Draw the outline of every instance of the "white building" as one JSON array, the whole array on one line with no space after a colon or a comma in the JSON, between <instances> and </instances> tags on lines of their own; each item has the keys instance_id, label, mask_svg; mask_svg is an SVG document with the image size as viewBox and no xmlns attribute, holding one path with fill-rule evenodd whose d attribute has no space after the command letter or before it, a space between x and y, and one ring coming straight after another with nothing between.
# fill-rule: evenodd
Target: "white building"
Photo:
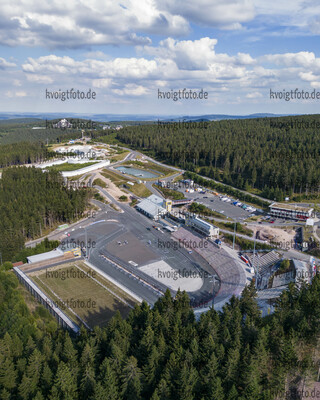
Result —
<instances>
[{"instance_id":1,"label":"white building","mask_svg":"<svg viewBox=\"0 0 320 400\"><path fill-rule=\"evenodd\" d=\"M63 119L61 120L55 124L53 124L53 127L56 128L72 128L72 125L67 119Z\"/></svg>"},{"instance_id":2,"label":"white building","mask_svg":"<svg viewBox=\"0 0 320 400\"><path fill-rule=\"evenodd\" d=\"M166 214L168 212L167 211L165 207L165 203L163 199L153 194L147 198L143 200L136 206L137 210L138 210L150 218L154 220L158 220L161 216Z\"/></svg>"},{"instance_id":3,"label":"white building","mask_svg":"<svg viewBox=\"0 0 320 400\"><path fill-rule=\"evenodd\" d=\"M196 231L210 238L217 237L219 236L219 228L203 220L196 216L189 216L186 220L186 225L190 227Z\"/></svg>"},{"instance_id":4,"label":"white building","mask_svg":"<svg viewBox=\"0 0 320 400\"><path fill-rule=\"evenodd\" d=\"M271 216L277 218L283 218L297 220L305 220L311 217L313 212L313 208L302 207L294 204L288 204L274 203L269 206Z\"/></svg>"},{"instance_id":5,"label":"white building","mask_svg":"<svg viewBox=\"0 0 320 400\"><path fill-rule=\"evenodd\" d=\"M34 263L49 260L59 257L60 257L64 255L64 253L61 249L57 248L53 250L45 253L38 254L31 256L27 257L27 262L30 263Z\"/></svg>"}]
</instances>

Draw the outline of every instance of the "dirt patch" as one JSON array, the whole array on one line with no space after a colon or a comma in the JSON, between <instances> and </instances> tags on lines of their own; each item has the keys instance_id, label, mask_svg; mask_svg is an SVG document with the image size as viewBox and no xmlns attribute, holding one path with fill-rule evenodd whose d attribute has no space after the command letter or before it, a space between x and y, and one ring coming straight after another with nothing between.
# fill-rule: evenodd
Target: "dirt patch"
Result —
<instances>
[{"instance_id":1,"label":"dirt patch","mask_svg":"<svg viewBox=\"0 0 320 400\"><path fill-rule=\"evenodd\" d=\"M290 228L284 229L272 227L267 227L256 225L250 225L250 229L252 229L256 238L262 240L266 240L276 242L289 242L294 241L295 234L295 230Z\"/></svg>"},{"instance_id":2,"label":"dirt patch","mask_svg":"<svg viewBox=\"0 0 320 400\"><path fill-rule=\"evenodd\" d=\"M128 198L128 193L127 193L123 191L119 188L109 179L101 175L100 171L97 171L96 175L95 173L95 179L98 178L105 182L107 185L106 191L114 198L119 201L119 198L122 196L127 196ZM129 202L129 198L128 201L126 202ZM103 195L103 193L100 194Z\"/></svg>"}]
</instances>

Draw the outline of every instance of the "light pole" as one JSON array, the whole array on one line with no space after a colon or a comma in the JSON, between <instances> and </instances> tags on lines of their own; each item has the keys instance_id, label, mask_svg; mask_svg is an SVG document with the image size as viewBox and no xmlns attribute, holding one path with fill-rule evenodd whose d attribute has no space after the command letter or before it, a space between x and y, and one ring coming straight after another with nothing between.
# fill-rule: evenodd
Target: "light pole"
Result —
<instances>
[{"instance_id":1,"label":"light pole","mask_svg":"<svg viewBox=\"0 0 320 400\"><path fill-rule=\"evenodd\" d=\"M235 242L236 228L236 220L234 224L234 228L233 243L233 249L234 251Z\"/></svg>"},{"instance_id":2,"label":"light pole","mask_svg":"<svg viewBox=\"0 0 320 400\"><path fill-rule=\"evenodd\" d=\"M255 285L257 289L258 282L257 284L258 273L256 265L255 247L256 245L256 237L254 237L254 242L253 259L253 266L255 274Z\"/></svg>"},{"instance_id":3,"label":"light pole","mask_svg":"<svg viewBox=\"0 0 320 400\"><path fill-rule=\"evenodd\" d=\"M89 257L88 256L88 249L87 234L87 225L85 228L85 241L86 245L85 252L86 250L85 257L88 262Z\"/></svg>"}]
</instances>

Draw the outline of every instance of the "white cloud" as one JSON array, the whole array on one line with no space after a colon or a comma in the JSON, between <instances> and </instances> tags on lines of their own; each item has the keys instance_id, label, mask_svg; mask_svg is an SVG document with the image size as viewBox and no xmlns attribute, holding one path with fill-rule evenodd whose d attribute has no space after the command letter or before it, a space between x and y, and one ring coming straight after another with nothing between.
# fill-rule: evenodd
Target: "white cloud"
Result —
<instances>
[{"instance_id":1,"label":"white cloud","mask_svg":"<svg viewBox=\"0 0 320 400\"><path fill-rule=\"evenodd\" d=\"M42 84L50 84L54 82L53 78L45 75L31 74L27 74L27 79L30 83L31 82Z\"/></svg>"},{"instance_id":2,"label":"white cloud","mask_svg":"<svg viewBox=\"0 0 320 400\"><path fill-rule=\"evenodd\" d=\"M27 93L24 91L15 91L17 92L11 91L7 91L5 94L6 96L10 98L19 97L23 97L27 96Z\"/></svg>"},{"instance_id":3,"label":"white cloud","mask_svg":"<svg viewBox=\"0 0 320 400\"><path fill-rule=\"evenodd\" d=\"M92 51L87 53L86 53L83 55L87 58L92 59L92 58L97 59L106 60L110 59L110 56L101 51Z\"/></svg>"},{"instance_id":4,"label":"white cloud","mask_svg":"<svg viewBox=\"0 0 320 400\"><path fill-rule=\"evenodd\" d=\"M158 47L152 46L141 46L137 49L141 57L117 58L105 60L89 58L80 61L68 56L61 57L54 54L37 58L30 58L21 66L29 82L56 84L60 88L80 83L103 90L112 89L115 94L140 95L146 95L158 87L171 89L184 87L195 88L193 87L213 88L218 91L223 87L230 91L246 90L243 96L249 98L260 96L261 88L271 87L276 88L278 84L297 87L299 81L301 87L318 81L320 74L320 59L316 58L314 53L310 52L287 53L281 54L268 54L255 59L249 54L240 52L233 56L215 51L218 43L215 38L204 37L198 40L178 41L172 38L161 41ZM147 53L150 59L145 58L143 53Z\"/></svg>"},{"instance_id":5,"label":"white cloud","mask_svg":"<svg viewBox=\"0 0 320 400\"><path fill-rule=\"evenodd\" d=\"M164 8L173 14L177 14L182 16L188 20L198 24L214 27L219 27L225 29L240 29L242 24L253 19L255 15L254 2L253 0L200 0L196 1L190 0L178 0L174 1L170 0L158 0L157 4Z\"/></svg>"},{"instance_id":6,"label":"white cloud","mask_svg":"<svg viewBox=\"0 0 320 400\"><path fill-rule=\"evenodd\" d=\"M102 99L106 95L110 101L130 104L127 98L135 98L134 105L141 100L149 104L151 99L157 97L157 89L164 91L184 89L204 90L210 93L208 104L239 104L243 103L267 105L269 90L289 90L297 88L304 90L319 88L320 76L320 60L313 52L303 51L295 53L269 54L255 58L248 53L239 52L231 55L219 52L219 44L216 38L205 37L197 40L178 40L170 38L160 41L158 46L141 46L137 48L139 54L135 57L121 57L102 59L103 53L97 53L98 58L94 58L94 54L84 54L84 59L52 54L36 58L30 57L22 65L22 71L6 72L10 76L9 83L15 79L20 82L28 97L45 90L66 90L72 87L80 90L94 87L98 98ZM5 87L9 96L17 96L12 87Z\"/></svg>"},{"instance_id":7,"label":"white cloud","mask_svg":"<svg viewBox=\"0 0 320 400\"><path fill-rule=\"evenodd\" d=\"M77 61L67 56L61 57L53 55L44 56L37 59L29 58L27 62L21 66L23 71L29 74L42 74L54 76L60 76L60 79L67 75L77 77L77 80L83 77L92 78L104 78L113 77L131 79L137 79L146 78L156 72L157 68L156 60L147 60L143 58L116 58L110 61L104 61L91 59L87 59L82 61Z\"/></svg>"},{"instance_id":8,"label":"white cloud","mask_svg":"<svg viewBox=\"0 0 320 400\"><path fill-rule=\"evenodd\" d=\"M118 95L122 96L126 95L127 96L141 96L147 94L148 92L147 88L144 87L139 85L132 84L128 84L122 89L114 89L113 92Z\"/></svg>"},{"instance_id":9,"label":"white cloud","mask_svg":"<svg viewBox=\"0 0 320 400\"><path fill-rule=\"evenodd\" d=\"M291 67L295 65L298 66L308 67L314 65L316 58L314 52L300 52L296 53L288 53L280 54L266 55L260 58L261 60L273 63L277 65L287 67ZM320 61L318 59L317 63Z\"/></svg>"},{"instance_id":10,"label":"white cloud","mask_svg":"<svg viewBox=\"0 0 320 400\"><path fill-rule=\"evenodd\" d=\"M112 80L110 79L96 79L92 81L93 85L93 87L98 88L107 88L111 86L112 84Z\"/></svg>"},{"instance_id":11,"label":"white cloud","mask_svg":"<svg viewBox=\"0 0 320 400\"><path fill-rule=\"evenodd\" d=\"M315 81L318 78L311 72L301 72L300 71L299 76L301 79L301 80L309 82Z\"/></svg>"},{"instance_id":12,"label":"white cloud","mask_svg":"<svg viewBox=\"0 0 320 400\"><path fill-rule=\"evenodd\" d=\"M248 93L246 96L246 98L250 99L254 99L263 97L263 95L259 92L251 92L253 93Z\"/></svg>"},{"instance_id":13,"label":"white cloud","mask_svg":"<svg viewBox=\"0 0 320 400\"><path fill-rule=\"evenodd\" d=\"M267 2L263 0L188 0L124 0L120 3L110 0L93 0L89 2L85 0L51 0L45 3L41 0L25 0L21 1L1 0L0 29L0 44L11 46L27 46L34 47L39 46L51 49L60 48L84 48L87 52L92 46L101 45L151 45L150 35L157 35L167 37L181 37L191 32L190 24L212 28L232 30L246 29L245 25L252 21L262 22L266 25L293 29L293 32L304 31L310 34L320 34L320 4L315 4L314 0L280 0L274 2ZM106 59L105 55L89 53L89 57ZM277 29L268 34L284 34Z\"/></svg>"},{"instance_id":14,"label":"white cloud","mask_svg":"<svg viewBox=\"0 0 320 400\"><path fill-rule=\"evenodd\" d=\"M5 60L4 58L0 57L0 70L3 70L9 68L15 67L17 65L14 63L12 63Z\"/></svg>"},{"instance_id":15,"label":"white cloud","mask_svg":"<svg viewBox=\"0 0 320 400\"><path fill-rule=\"evenodd\" d=\"M311 82L311 87L314 89L319 89L320 87L320 82L318 81L315 81Z\"/></svg>"},{"instance_id":16,"label":"white cloud","mask_svg":"<svg viewBox=\"0 0 320 400\"><path fill-rule=\"evenodd\" d=\"M179 35L189 33L189 23L179 14L173 14L163 8L159 8L154 0L122 0L122 6L118 3L111 0L93 0L89 2L84 0L52 0L47 5L40 0L28 0L13 3L9 0L2 0L0 22L0 44L14 46L42 46L48 48L72 48L111 44L116 45L142 45L152 43L147 34L162 34L164 30L168 35Z\"/></svg>"}]
</instances>

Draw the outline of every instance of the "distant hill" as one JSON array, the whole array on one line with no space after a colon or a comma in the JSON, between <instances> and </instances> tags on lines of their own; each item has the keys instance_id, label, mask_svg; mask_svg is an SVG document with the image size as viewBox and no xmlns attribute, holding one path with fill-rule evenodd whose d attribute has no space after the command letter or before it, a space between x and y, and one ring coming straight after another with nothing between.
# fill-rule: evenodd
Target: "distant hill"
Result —
<instances>
[{"instance_id":1,"label":"distant hill","mask_svg":"<svg viewBox=\"0 0 320 400\"><path fill-rule=\"evenodd\" d=\"M158 120L165 121L177 121L181 120L194 121L208 121L232 119L245 119L254 118L277 117L286 116L283 114L259 113L247 115L238 115L216 114L201 115L191 116L187 115L183 116L179 115L161 115L163 116L140 114L136 115L132 114L96 114L68 113L68 118L88 119L88 120L104 122L111 122L129 121L133 122L142 121L140 122L147 121L154 122ZM67 118L65 113L0 113L0 120L15 120L15 122L31 122L48 119L49 120Z\"/></svg>"},{"instance_id":2,"label":"distant hill","mask_svg":"<svg viewBox=\"0 0 320 400\"><path fill-rule=\"evenodd\" d=\"M5 118L1 118L1 115L0 117L0 124L25 124L39 122L44 121L40 118L26 118L28 117L20 118L9 118L11 119Z\"/></svg>"}]
</instances>

